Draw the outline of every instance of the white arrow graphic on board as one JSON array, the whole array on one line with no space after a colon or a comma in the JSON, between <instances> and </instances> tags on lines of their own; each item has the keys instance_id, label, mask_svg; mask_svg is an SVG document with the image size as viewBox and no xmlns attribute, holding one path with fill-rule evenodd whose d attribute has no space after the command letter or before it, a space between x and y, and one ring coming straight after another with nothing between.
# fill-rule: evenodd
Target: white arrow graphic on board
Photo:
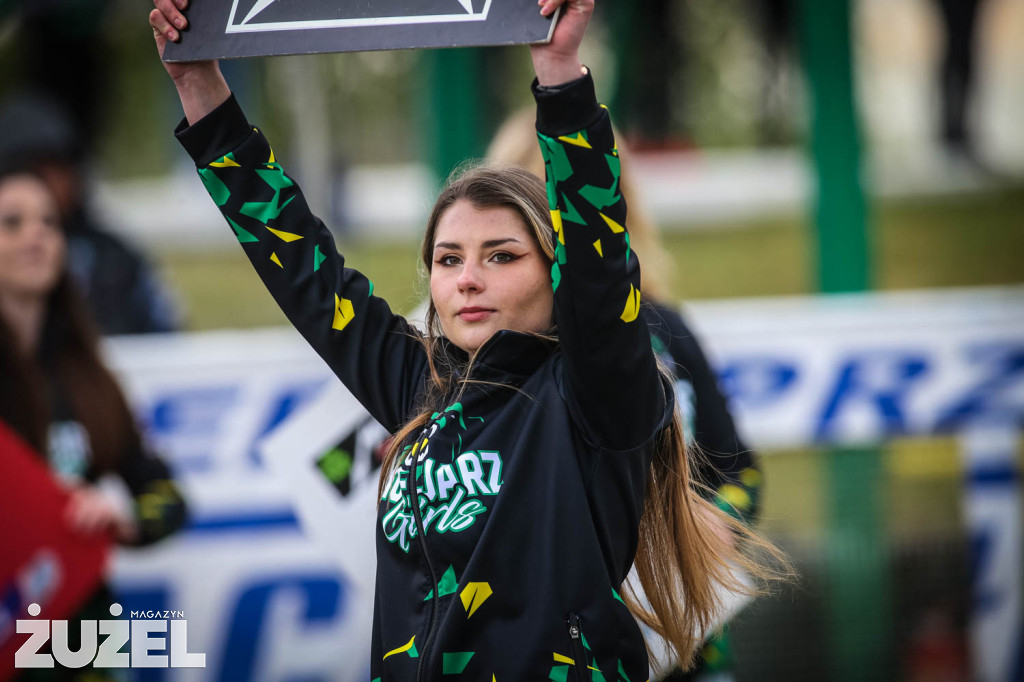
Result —
<instances>
[{"instance_id":1,"label":"white arrow graphic on board","mask_svg":"<svg viewBox=\"0 0 1024 682\"><path fill-rule=\"evenodd\" d=\"M258 0L251 9L241 23L246 24L261 12L272 4L278 0ZM473 14L473 9L472 0L458 0L459 4L464 8L467 13Z\"/></svg>"},{"instance_id":2,"label":"white arrow graphic on board","mask_svg":"<svg viewBox=\"0 0 1024 682\"><path fill-rule=\"evenodd\" d=\"M279 0L256 0L242 21L236 21L236 12L241 4L249 4L244 0L233 0L225 33L237 33L344 28L367 26L388 26L445 23L469 21L486 21L492 4L495 0L487 0L483 4L483 8L478 12L473 9L474 0L457 0L463 12L449 10L449 14L374 17L359 17L340 19L313 19L259 22L252 20Z\"/></svg>"},{"instance_id":3,"label":"white arrow graphic on board","mask_svg":"<svg viewBox=\"0 0 1024 682\"><path fill-rule=\"evenodd\" d=\"M277 0L258 0L241 23L246 24L247 23L258 14L276 1Z\"/></svg>"}]
</instances>

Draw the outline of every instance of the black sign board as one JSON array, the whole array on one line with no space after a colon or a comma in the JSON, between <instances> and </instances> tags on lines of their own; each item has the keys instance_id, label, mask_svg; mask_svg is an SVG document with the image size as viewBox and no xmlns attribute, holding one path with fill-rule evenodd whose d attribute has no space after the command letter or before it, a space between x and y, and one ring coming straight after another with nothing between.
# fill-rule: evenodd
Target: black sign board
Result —
<instances>
[{"instance_id":1,"label":"black sign board","mask_svg":"<svg viewBox=\"0 0 1024 682\"><path fill-rule=\"evenodd\" d=\"M164 57L168 62L275 55L441 47L503 45L544 42L549 40L554 24L553 19L541 16L535 0L192 0L186 14L190 24L177 44L168 44Z\"/></svg>"}]
</instances>

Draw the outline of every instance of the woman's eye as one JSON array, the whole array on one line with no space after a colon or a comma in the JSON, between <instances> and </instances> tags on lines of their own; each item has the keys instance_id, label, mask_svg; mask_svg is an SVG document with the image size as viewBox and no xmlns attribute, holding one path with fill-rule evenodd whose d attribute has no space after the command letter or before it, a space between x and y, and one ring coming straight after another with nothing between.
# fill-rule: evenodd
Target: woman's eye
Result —
<instances>
[{"instance_id":1,"label":"woman's eye","mask_svg":"<svg viewBox=\"0 0 1024 682\"><path fill-rule=\"evenodd\" d=\"M499 252L492 255L492 260L497 263L509 263L515 261L516 257L506 252Z\"/></svg>"},{"instance_id":2,"label":"woman's eye","mask_svg":"<svg viewBox=\"0 0 1024 682\"><path fill-rule=\"evenodd\" d=\"M13 214L7 214L0 217L0 227L8 231L14 231L18 229L21 223L20 216Z\"/></svg>"},{"instance_id":3,"label":"woman's eye","mask_svg":"<svg viewBox=\"0 0 1024 682\"><path fill-rule=\"evenodd\" d=\"M458 257L453 254L447 254L437 259L437 263L443 266L452 266L458 264Z\"/></svg>"}]
</instances>

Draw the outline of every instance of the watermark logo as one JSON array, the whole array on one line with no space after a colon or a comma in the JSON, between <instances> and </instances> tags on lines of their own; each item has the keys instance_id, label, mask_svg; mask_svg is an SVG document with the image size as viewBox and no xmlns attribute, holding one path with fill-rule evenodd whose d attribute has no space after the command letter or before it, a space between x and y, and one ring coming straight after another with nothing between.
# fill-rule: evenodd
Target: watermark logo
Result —
<instances>
[{"instance_id":1,"label":"watermark logo","mask_svg":"<svg viewBox=\"0 0 1024 682\"><path fill-rule=\"evenodd\" d=\"M31 635L15 654L15 668L53 668L56 662L68 668L81 668L92 663L94 668L205 668L205 653L191 653L187 651L187 622L180 611L161 611L131 612L131 620L117 619L123 612L121 605L115 603L109 608L114 620L81 620L81 645L77 651L71 651L68 645L68 620L16 620L17 633ZM35 619L42 611L38 603L28 605L28 614ZM150 652L167 650L167 638L160 635L170 632L169 655ZM51 645L51 653L39 653L48 641ZM130 641L129 653L120 651Z\"/></svg>"}]
</instances>

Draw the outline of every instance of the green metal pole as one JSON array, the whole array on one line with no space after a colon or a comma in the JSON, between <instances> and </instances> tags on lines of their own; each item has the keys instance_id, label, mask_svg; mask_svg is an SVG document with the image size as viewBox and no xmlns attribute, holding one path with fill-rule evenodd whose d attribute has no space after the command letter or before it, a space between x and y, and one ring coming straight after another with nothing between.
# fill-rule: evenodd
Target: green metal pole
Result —
<instances>
[{"instance_id":1,"label":"green metal pole","mask_svg":"<svg viewBox=\"0 0 1024 682\"><path fill-rule=\"evenodd\" d=\"M820 292L827 293L868 290L872 284L867 207L862 181L861 150L855 104L851 32L851 0L798 0L798 33L811 102L811 152L817 184L814 211L816 250L816 278ZM826 540L829 640L832 679L848 682L884 679L889 675L893 631L883 512L881 502L883 469L881 453L875 448L836 448L826 453L829 531Z\"/></svg>"},{"instance_id":2,"label":"green metal pole","mask_svg":"<svg viewBox=\"0 0 1024 682\"><path fill-rule=\"evenodd\" d=\"M804 66L810 88L812 111L812 129L811 150L817 178L815 221L818 245L817 280L822 293L860 291L871 288L866 201L861 179L860 139L857 126L852 64L850 0L799 0L800 34Z\"/></svg>"},{"instance_id":3,"label":"green metal pole","mask_svg":"<svg viewBox=\"0 0 1024 682\"><path fill-rule=\"evenodd\" d=\"M447 177L451 170L466 159L482 156L485 149L482 133L484 126L484 110L481 102L484 89L481 52L478 48L428 50L423 52L424 86L420 99L424 104L422 117L425 155L436 178L440 181Z\"/></svg>"}]
</instances>

